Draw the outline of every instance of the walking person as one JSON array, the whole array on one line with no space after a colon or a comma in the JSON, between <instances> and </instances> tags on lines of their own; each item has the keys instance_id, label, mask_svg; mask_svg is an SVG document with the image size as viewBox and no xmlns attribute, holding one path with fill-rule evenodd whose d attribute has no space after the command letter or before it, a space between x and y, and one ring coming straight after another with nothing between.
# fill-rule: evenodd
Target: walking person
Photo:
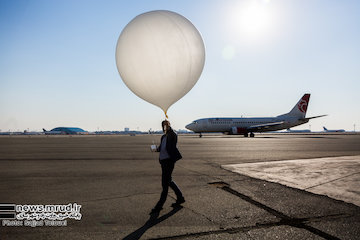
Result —
<instances>
[{"instance_id":1,"label":"walking person","mask_svg":"<svg viewBox=\"0 0 360 240\"><path fill-rule=\"evenodd\" d=\"M174 169L175 163L178 160L182 158L180 153L176 146L177 144L177 135L170 126L170 122L165 119L162 123L162 127L164 134L161 138L161 142L159 146L156 151L160 153L159 156L159 161L161 165L162 173L162 192L159 200L155 207L152 209L151 214L153 213L160 212L167 198L168 192L169 187L174 191L177 197L176 202L172 204L172 207L176 207L185 202L185 200L181 191L174 181L172 179L172 173Z\"/></svg>"}]
</instances>

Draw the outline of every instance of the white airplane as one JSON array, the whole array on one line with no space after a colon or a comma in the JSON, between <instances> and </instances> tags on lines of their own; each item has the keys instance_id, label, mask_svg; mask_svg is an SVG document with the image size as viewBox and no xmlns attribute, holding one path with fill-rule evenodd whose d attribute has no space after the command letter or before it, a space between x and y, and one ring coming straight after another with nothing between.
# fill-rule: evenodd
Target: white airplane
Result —
<instances>
[{"instance_id":1,"label":"white airplane","mask_svg":"<svg viewBox=\"0 0 360 240\"><path fill-rule=\"evenodd\" d=\"M323 115L307 118L305 117L310 98L310 94L304 94L303 96L293 108L290 112L274 117L250 118L209 118L199 119L194 121L186 126L186 128L196 133L200 133L199 137L201 137L203 133L210 133L219 132L232 135L238 135L242 134L246 137L248 137L250 132L250 137L254 137L254 132L262 132L275 131L284 129L288 129L308 122L311 119L325 116L327 115Z\"/></svg>"},{"instance_id":2,"label":"white airplane","mask_svg":"<svg viewBox=\"0 0 360 240\"><path fill-rule=\"evenodd\" d=\"M345 130L344 129L330 130L329 130L325 127L323 127L324 131L327 132L345 132Z\"/></svg>"},{"instance_id":3,"label":"white airplane","mask_svg":"<svg viewBox=\"0 0 360 240\"><path fill-rule=\"evenodd\" d=\"M52 131L47 131L47 130L43 128L43 133L46 135L65 135L65 132L61 131L56 131L50 130Z\"/></svg>"}]
</instances>

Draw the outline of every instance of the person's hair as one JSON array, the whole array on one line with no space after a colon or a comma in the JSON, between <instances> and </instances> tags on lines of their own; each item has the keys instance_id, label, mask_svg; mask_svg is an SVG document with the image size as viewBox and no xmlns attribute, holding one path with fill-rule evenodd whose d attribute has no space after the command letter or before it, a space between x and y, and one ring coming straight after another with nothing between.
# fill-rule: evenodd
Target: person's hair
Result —
<instances>
[{"instance_id":1,"label":"person's hair","mask_svg":"<svg viewBox=\"0 0 360 240\"><path fill-rule=\"evenodd\" d=\"M164 127L166 125L170 126L170 122L168 120L164 120L163 122L162 120L162 127Z\"/></svg>"}]
</instances>

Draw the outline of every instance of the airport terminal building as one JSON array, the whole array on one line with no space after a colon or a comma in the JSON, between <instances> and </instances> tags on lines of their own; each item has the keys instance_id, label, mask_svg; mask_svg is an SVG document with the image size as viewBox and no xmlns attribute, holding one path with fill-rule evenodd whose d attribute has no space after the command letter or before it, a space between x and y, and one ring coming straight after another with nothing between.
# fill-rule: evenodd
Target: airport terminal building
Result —
<instances>
[{"instance_id":1,"label":"airport terminal building","mask_svg":"<svg viewBox=\"0 0 360 240\"><path fill-rule=\"evenodd\" d=\"M51 133L66 134L70 134L68 135L73 134L71 135L80 134L85 134L88 132L80 128L72 127L58 127L53 129L49 132Z\"/></svg>"}]
</instances>

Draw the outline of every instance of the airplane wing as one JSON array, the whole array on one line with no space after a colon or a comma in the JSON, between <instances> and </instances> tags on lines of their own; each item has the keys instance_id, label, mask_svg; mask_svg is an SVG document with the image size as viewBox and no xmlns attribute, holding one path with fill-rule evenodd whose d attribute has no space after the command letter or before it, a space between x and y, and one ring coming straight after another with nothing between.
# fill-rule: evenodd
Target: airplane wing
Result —
<instances>
[{"instance_id":1,"label":"airplane wing","mask_svg":"<svg viewBox=\"0 0 360 240\"><path fill-rule=\"evenodd\" d=\"M247 130L251 131L252 130L263 130L267 129L271 127L280 125L284 123L284 121L280 121L280 122L267 123L265 124L253 125L247 128Z\"/></svg>"},{"instance_id":2,"label":"airplane wing","mask_svg":"<svg viewBox=\"0 0 360 240\"><path fill-rule=\"evenodd\" d=\"M321 117L328 116L326 115L320 115L318 116L311 117L307 118L304 118L304 120L308 120Z\"/></svg>"}]
</instances>

